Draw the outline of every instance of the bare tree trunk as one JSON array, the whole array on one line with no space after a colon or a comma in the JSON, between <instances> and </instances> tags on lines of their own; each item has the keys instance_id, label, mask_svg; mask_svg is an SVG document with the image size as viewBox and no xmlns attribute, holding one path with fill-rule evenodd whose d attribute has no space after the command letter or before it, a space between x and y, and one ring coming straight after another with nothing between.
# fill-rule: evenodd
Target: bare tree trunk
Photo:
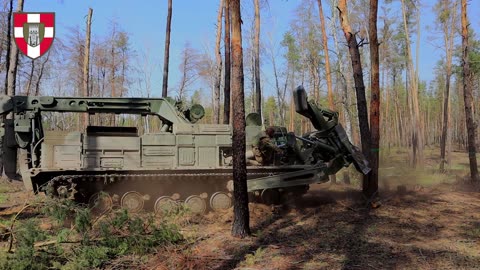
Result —
<instances>
[{"instance_id":1,"label":"bare tree trunk","mask_svg":"<svg viewBox=\"0 0 480 270\"><path fill-rule=\"evenodd\" d=\"M293 96L290 101L289 116L290 114L289 125L289 131L294 132L295 132L295 120L294 105Z\"/></svg>"},{"instance_id":2,"label":"bare tree trunk","mask_svg":"<svg viewBox=\"0 0 480 270\"><path fill-rule=\"evenodd\" d=\"M337 21L337 13L332 10L333 20L333 36L335 48L336 53L338 57L337 63L339 75L337 75L337 82L340 86L342 90L342 100L344 112L344 116L345 130L350 139L353 140L353 134L352 117L349 106L350 104L348 90L350 83L350 76L348 75L345 77L343 73L344 69L342 62L342 55L340 52L336 31L337 27L336 23ZM350 184L350 174L349 170L344 170L343 175L343 182L346 184ZM336 5L334 0L330 3L332 7Z\"/></svg>"},{"instance_id":3,"label":"bare tree trunk","mask_svg":"<svg viewBox=\"0 0 480 270\"><path fill-rule=\"evenodd\" d=\"M327 37L326 31L325 22L321 0L317 0L319 10L320 24L321 29L322 33L322 42L324 51L325 59L325 68L327 84L327 95L329 107L332 111L334 109L334 105L332 85L331 72L329 56ZM336 178L335 174L330 176L330 180L333 184L334 183L336 182Z\"/></svg>"},{"instance_id":4,"label":"bare tree trunk","mask_svg":"<svg viewBox=\"0 0 480 270\"><path fill-rule=\"evenodd\" d=\"M262 98L261 91L260 68L260 13L259 0L254 0L255 18L255 25L254 48L254 59L255 81L255 108L257 113L261 116L262 114Z\"/></svg>"},{"instance_id":5,"label":"bare tree trunk","mask_svg":"<svg viewBox=\"0 0 480 270\"><path fill-rule=\"evenodd\" d=\"M5 39L7 48L6 49L5 66L5 70L7 71L5 75L5 82L3 86L4 88L1 94L7 94L8 84L8 79L7 81L8 76L9 60L11 32L11 20L13 8L13 0L9 0L9 1L5 3L5 10L8 2L7 24L6 38ZM4 143L3 141L3 137L4 136L0 137L0 174L2 175L6 175L4 172L3 160L4 158L3 147ZM4 125L3 124L5 117L6 116L2 116L1 118L0 116L0 125ZM0 44L0 46L3 50L3 44ZM4 52L0 52L0 56L2 53Z\"/></svg>"},{"instance_id":6,"label":"bare tree trunk","mask_svg":"<svg viewBox=\"0 0 480 270\"><path fill-rule=\"evenodd\" d=\"M369 199L376 194L378 190L378 178L379 156L380 129L379 125L380 121L380 96L379 73L379 46L377 34L377 24L378 4L378 0L370 0L369 27L370 56L371 62L371 90L370 113L371 150L370 157L370 164L371 172L369 173L368 182L363 184L363 192Z\"/></svg>"},{"instance_id":7,"label":"bare tree trunk","mask_svg":"<svg viewBox=\"0 0 480 270\"><path fill-rule=\"evenodd\" d=\"M251 76L251 81L250 79L251 85L251 93L250 97L251 101L251 105L250 112L256 112L257 110L256 106L257 106L256 100L255 85L255 53L252 52L250 55ZM251 47L254 48L253 35L251 40L252 42ZM252 33L254 32L254 28L252 24Z\"/></svg>"},{"instance_id":8,"label":"bare tree trunk","mask_svg":"<svg viewBox=\"0 0 480 270\"><path fill-rule=\"evenodd\" d=\"M178 95L180 100L183 100L185 94L187 77L188 77L187 71L188 67L187 68L188 63L187 48L185 48L183 52L183 61L182 74L182 78L180 84Z\"/></svg>"},{"instance_id":9,"label":"bare tree trunk","mask_svg":"<svg viewBox=\"0 0 480 270\"><path fill-rule=\"evenodd\" d=\"M0 46L0 64L3 63L3 55L4 49L7 49L3 45L4 42L10 38L4 36L6 36L7 35L7 31L8 31L11 31L7 28L12 27L9 25L5 25L5 29L7 29L7 30L6 32L5 30L0 31L0 39L2 42L2 46ZM10 0L3 0L3 8L2 6L3 13L1 17L3 21L4 17L6 13L8 17L9 12L10 13L8 8L10 3ZM3 69L3 67L0 67L0 73ZM8 23L9 18L7 17L5 17Z\"/></svg>"},{"instance_id":10,"label":"bare tree trunk","mask_svg":"<svg viewBox=\"0 0 480 270\"><path fill-rule=\"evenodd\" d=\"M274 54L273 49L271 49L271 61L273 69L275 80L275 85L277 97L277 101L278 111L280 118L280 122L282 126L285 126L286 122L285 121L285 95L286 89L284 87L283 92L280 86L279 79L279 75L277 70L275 58L276 58ZM287 75L286 82L288 82L289 71L287 68L286 77ZM287 67L289 66L288 64Z\"/></svg>"},{"instance_id":11,"label":"bare tree trunk","mask_svg":"<svg viewBox=\"0 0 480 270\"><path fill-rule=\"evenodd\" d=\"M50 57L51 50L48 50L46 57L46 59L42 62L39 73L35 86L35 91L34 95L37 96L40 94L40 84L43 76L46 63L49 61L49 57Z\"/></svg>"},{"instance_id":12,"label":"bare tree trunk","mask_svg":"<svg viewBox=\"0 0 480 270\"><path fill-rule=\"evenodd\" d=\"M447 163L446 154L446 148L449 123L450 118L449 115L450 111L449 106L449 98L450 78L451 76L447 70L446 79L446 86L444 95L443 106L443 116L441 140L440 144L441 150L440 172L445 172L445 163Z\"/></svg>"},{"instance_id":13,"label":"bare tree trunk","mask_svg":"<svg viewBox=\"0 0 480 270\"><path fill-rule=\"evenodd\" d=\"M231 75L230 46L230 3L229 5L230 0L225 0L225 15L224 19L225 21L225 26L224 45L225 53L224 58L225 56L224 89L224 115L223 124L230 124L230 79Z\"/></svg>"},{"instance_id":14,"label":"bare tree trunk","mask_svg":"<svg viewBox=\"0 0 480 270\"><path fill-rule=\"evenodd\" d=\"M247 177L245 153L246 152L245 139L245 120L244 97L243 56L241 28L240 0L231 0L232 38L231 42L232 50L232 95L234 107L233 108L233 135L232 139L233 153L233 170L234 192L234 221L232 227L232 234L233 236L242 238L250 234L249 221L248 195L247 190Z\"/></svg>"},{"instance_id":15,"label":"bare tree trunk","mask_svg":"<svg viewBox=\"0 0 480 270\"><path fill-rule=\"evenodd\" d=\"M9 74L8 71L10 67L10 57L12 40L11 35L11 29L12 21L11 23L12 18L13 6L13 0L9 0L9 8L7 17L7 21L6 44L7 48L6 49L6 57L5 68L6 72L5 75L4 94L8 94L8 78Z\"/></svg>"},{"instance_id":16,"label":"bare tree trunk","mask_svg":"<svg viewBox=\"0 0 480 270\"><path fill-rule=\"evenodd\" d=\"M371 136L368 121L368 115L366 102L365 89L359 47L363 45L363 39L357 44L356 36L352 31L349 24L346 0L340 0L337 8L339 9L341 26L349 48L349 53L350 53L356 92L358 116L361 140L362 147L362 151L366 159L370 161L370 142ZM364 175L363 180L363 190L370 190L370 172L368 175ZM369 196L374 194L365 194Z\"/></svg>"},{"instance_id":17,"label":"bare tree trunk","mask_svg":"<svg viewBox=\"0 0 480 270\"><path fill-rule=\"evenodd\" d=\"M222 67L221 50L220 46L222 31L222 26L223 4L224 0L220 0L219 8L217 18L217 24L216 43L215 47L216 57L216 75L214 89L213 120L213 124L220 124L220 89L221 85Z\"/></svg>"},{"instance_id":18,"label":"bare tree trunk","mask_svg":"<svg viewBox=\"0 0 480 270\"><path fill-rule=\"evenodd\" d=\"M89 94L89 75L90 48L91 26L91 22L92 18L93 10L92 8L89 8L86 25L86 35L84 52L83 71L83 96L88 98ZM83 129L87 129L86 128L89 124L89 115L85 113L82 114Z\"/></svg>"},{"instance_id":19,"label":"bare tree trunk","mask_svg":"<svg viewBox=\"0 0 480 270\"><path fill-rule=\"evenodd\" d=\"M167 94L168 86L168 80L169 58L170 36L171 31L171 27L172 7L172 0L168 0L168 11L167 20L166 31L165 46L164 59L163 82L162 97L167 97L168 93Z\"/></svg>"},{"instance_id":20,"label":"bare tree trunk","mask_svg":"<svg viewBox=\"0 0 480 270\"><path fill-rule=\"evenodd\" d=\"M445 87L443 113L443 124L441 138L441 156L440 171L445 172L445 163L449 163L451 143L450 128L451 128L450 119L450 112L451 112L449 95L450 89L450 83L452 72L452 65L453 45L455 30L455 26L457 22L457 2L454 1L453 8L450 8L449 1L445 0L441 2L440 14L438 16L443 18L441 20L444 37L444 41L446 61ZM450 10L453 12L446 19L443 12L446 12ZM448 153L448 157L446 159L446 152Z\"/></svg>"},{"instance_id":21,"label":"bare tree trunk","mask_svg":"<svg viewBox=\"0 0 480 270\"><path fill-rule=\"evenodd\" d=\"M317 0L319 9L319 13L321 25L322 36L322 40L325 57L325 68L327 84L327 93L329 107L332 111L334 108L334 102L332 85L331 72L329 56L327 37L326 31L325 22L322 5L322 1L321 0Z\"/></svg>"},{"instance_id":22,"label":"bare tree trunk","mask_svg":"<svg viewBox=\"0 0 480 270\"><path fill-rule=\"evenodd\" d=\"M390 151L390 147L392 140L392 133L390 132L386 133L387 129L390 125L389 111L390 109L389 99L390 99L389 95L390 89L389 91L389 86L385 86L387 85L386 79L386 75L388 71L385 64L384 62L383 69L381 72L382 74L381 86L380 89L384 89L385 93L385 107L383 124L381 124L382 127L386 136L386 140L384 139L382 144L387 146L387 150Z\"/></svg>"},{"instance_id":23,"label":"bare tree trunk","mask_svg":"<svg viewBox=\"0 0 480 270\"><path fill-rule=\"evenodd\" d=\"M15 43L14 39L10 34L10 52L9 67L7 73L7 94L12 96L15 95L16 83L17 70L18 66L18 61L19 51ZM24 4L24 0L18 0L17 11L18 12L22 12L23 10Z\"/></svg>"},{"instance_id":24,"label":"bare tree trunk","mask_svg":"<svg viewBox=\"0 0 480 270\"><path fill-rule=\"evenodd\" d=\"M35 67L35 59L31 59L31 67L29 75L29 79L27 83L26 90L26 95L28 96L30 95L30 91L33 79Z\"/></svg>"},{"instance_id":25,"label":"bare tree trunk","mask_svg":"<svg viewBox=\"0 0 480 270\"><path fill-rule=\"evenodd\" d=\"M411 122L412 124L412 144L413 156L412 165L415 166L419 165L423 163L423 152L424 142L423 131L419 109L418 92L418 77L414 69L409 35L409 31L407 21L407 17L405 4L405 0L402 0L402 9L405 33L406 44L407 64L407 69L409 73L410 85L411 90L410 97L410 103L412 114ZM421 35L418 31L416 35ZM419 16L417 19L419 20ZM417 57L418 59L418 52ZM408 86L407 89L408 92Z\"/></svg>"},{"instance_id":26,"label":"bare tree trunk","mask_svg":"<svg viewBox=\"0 0 480 270\"><path fill-rule=\"evenodd\" d=\"M18 60L18 56L19 52L11 33L11 22L13 6L13 1L11 1L10 4L8 23L9 24L8 29L10 30L7 34L8 38L7 42L8 44L7 53L8 51L7 60L6 81L5 86L6 86L5 90L7 95L11 95L11 96L15 95L16 80L17 72ZM18 0L17 13L23 11L24 1L22 0ZM3 149L0 152L0 157L1 171L4 175L3 158ZM13 118L13 114L10 114L5 117L8 118ZM1 120L3 121L5 118L2 117Z\"/></svg>"},{"instance_id":27,"label":"bare tree trunk","mask_svg":"<svg viewBox=\"0 0 480 270\"><path fill-rule=\"evenodd\" d=\"M461 8L462 40L462 48L463 76L464 100L466 124L467 128L468 138L468 148L470 168L471 180L472 182L477 183L480 181L478 171L476 155L475 130L475 123L473 117L472 81L470 68L469 53L469 33L468 29L467 6L466 0L461 0Z\"/></svg>"},{"instance_id":28,"label":"bare tree trunk","mask_svg":"<svg viewBox=\"0 0 480 270\"><path fill-rule=\"evenodd\" d=\"M417 119L417 128L414 130L417 134L417 141L418 155L417 164L422 165L424 158L424 149L426 140L424 130L425 125L424 120L420 111L420 102L418 94L419 92L419 67L421 36L421 32L420 21L421 23L420 14L420 9L417 5L417 29L416 52L415 61L416 59L415 70L415 88L412 89L416 90L412 93L412 100L414 108L414 112ZM418 0L419 5L421 0Z\"/></svg>"},{"instance_id":29,"label":"bare tree trunk","mask_svg":"<svg viewBox=\"0 0 480 270\"><path fill-rule=\"evenodd\" d=\"M116 70L115 53L116 55L115 48L116 30L116 26L114 25L112 36L111 53L110 79L111 83L111 97L113 98L117 97L116 88L116 82L115 76ZM115 126L116 124L116 115L112 113L111 118L111 126Z\"/></svg>"}]
</instances>

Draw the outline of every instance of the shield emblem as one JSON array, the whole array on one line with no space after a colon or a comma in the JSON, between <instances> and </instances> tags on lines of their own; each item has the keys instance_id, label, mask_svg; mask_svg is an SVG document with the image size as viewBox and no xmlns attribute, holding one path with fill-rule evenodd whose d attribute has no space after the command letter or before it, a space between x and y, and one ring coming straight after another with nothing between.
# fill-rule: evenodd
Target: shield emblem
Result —
<instances>
[{"instance_id":1,"label":"shield emblem","mask_svg":"<svg viewBox=\"0 0 480 270\"><path fill-rule=\"evenodd\" d=\"M55 30L54 24L55 20L55 13L51 12L47 13L43 12L28 13L20 12L15 12L13 17L15 42L20 51L29 58L35 59L45 54L50 48L53 42Z\"/></svg>"}]
</instances>

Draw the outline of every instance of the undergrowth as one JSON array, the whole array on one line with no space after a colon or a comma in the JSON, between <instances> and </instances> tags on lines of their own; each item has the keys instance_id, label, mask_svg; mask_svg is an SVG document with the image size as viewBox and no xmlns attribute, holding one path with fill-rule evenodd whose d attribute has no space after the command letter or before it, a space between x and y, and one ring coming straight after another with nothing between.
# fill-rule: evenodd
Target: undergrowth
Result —
<instances>
[{"instance_id":1,"label":"undergrowth","mask_svg":"<svg viewBox=\"0 0 480 270\"><path fill-rule=\"evenodd\" d=\"M33 206L44 215L22 220L17 220L16 225L10 237L13 237L11 252L0 252L0 269L89 269L109 266L109 262L121 256L128 255L141 259L143 255L154 252L160 247L180 242L184 239L179 230L175 225L155 219L154 215L131 215L125 210L116 210L101 216L93 216L89 208L77 204L70 200L64 199L46 199L40 204ZM39 224L48 221L52 226L48 229L41 229Z\"/></svg>"},{"instance_id":2,"label":"undergrowth","mask_svg":"<svg viewBox=\"0 0 480 270\"><path fill-rule=\"evenodd\" d=\"M5 194L1 194L0 192L0 204L4 203L7 199L7 196Z\"/></svg>"},{"instance_id":3,"label":"undergrowth","mask_svg":"<svg viewBox=\"0 0 480 270\"><path fill-rule=\"evenodd\" d=\"M241 264L245 266L250 267L255 265L264 259L266 255L266 249L260 247L252 253L245 256L245 259Z\"/></svg>"}]
</instances>

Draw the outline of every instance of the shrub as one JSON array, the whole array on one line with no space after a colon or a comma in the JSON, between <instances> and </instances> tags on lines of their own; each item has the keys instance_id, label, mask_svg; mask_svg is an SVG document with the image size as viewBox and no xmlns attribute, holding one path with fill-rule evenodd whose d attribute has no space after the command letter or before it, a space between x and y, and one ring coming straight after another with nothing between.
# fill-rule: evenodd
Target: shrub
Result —
<instances>
[{"instance_id":1,"label":"shrub","mask_svg":"<svg viewBox=\"0 0 480 270\"><path fill-rule=\"evenodd\" d=\"M154 252L156 248L181 241L183 237L176 225L163 222L158 222L153 215L131 215L125 210L118 210L100 217L92 217L90 210L67 199L46 199L45 201L37 205L48 219L55 223L54 228L48 231L42 231L39 227L38 217L23 221L17 221L17 226L14 230L15 239L14 246L14 252L9 254L0 253L0 269L88 269L106 266L108 262L122 255L128 255L141 256L148 253ZM34 246L40 241L44 241L41 246Z\"/></svg>"}]
</instances>

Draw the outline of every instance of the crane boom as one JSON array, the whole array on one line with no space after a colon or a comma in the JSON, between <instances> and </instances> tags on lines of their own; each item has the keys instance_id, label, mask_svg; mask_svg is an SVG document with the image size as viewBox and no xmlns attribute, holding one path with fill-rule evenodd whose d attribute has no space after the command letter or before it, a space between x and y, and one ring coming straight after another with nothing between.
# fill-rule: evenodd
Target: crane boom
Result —
<instances>
[{"instance_id":1,"label":"crane boom","mask_svg":"<svg viewBox=\"0 0 480 270\"><path fill-rule=\"evenodd\" d=\"M69 97L35 96L14 96L12 97L4 95L0 97L0 115L4 115L13 112L17 113L28 112L53 111L54 112L84 112L93 114L98 113L114 113L118 114L123 113L130 114L157 115L163 121L171 124L178 123L190 123L190 121L175 108L175 101L168 98L121 98Z\"/></svg>"}]
</instances>

